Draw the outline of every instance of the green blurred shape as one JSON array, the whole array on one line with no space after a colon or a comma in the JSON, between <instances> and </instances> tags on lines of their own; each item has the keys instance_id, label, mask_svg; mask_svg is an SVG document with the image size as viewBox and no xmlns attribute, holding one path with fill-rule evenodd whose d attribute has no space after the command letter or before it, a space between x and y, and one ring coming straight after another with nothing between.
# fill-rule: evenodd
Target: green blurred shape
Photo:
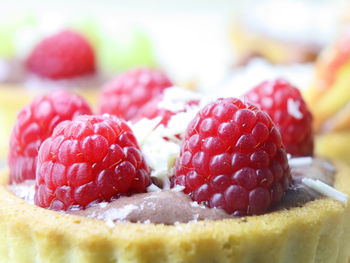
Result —
<instances>
[{"instance_id":1,"label":"green blurred shape","mask_svg":"<svg viewBox=\"0 0 350 263\"><path fill-rule=\"evenodd\" d=\"M100 36L98 23L96 21L93 17L81 17L81 18L77 20L72 22L69 26L71 29L80 33L85 36L95 49L98 49L100 40Z\"/></svg>"},{"instance_id":2,"label":"green blurred shape","mask_svg":"<svg viewBox=\"0 0 350 263\"><path fill-rule=\"evenodd\" d=\"M28 14L18 17L20 18L14 18L11 16L3 18L0 23L0 57L6 58L10 58L15 56L16 48L15 41L17 33L23 28L27 26L31 26L36 25L37 22L33 14Z\"/></svg>"},{"instance_id":3,"label":"green blurred shape","mask_svg":"<svg viewBox=\"0 0 350 263\"><path fill-rule=\"evenodd\" d=\"M135 26L122 24L117 19L113 19L113 27L108 23L101 23L101 17L87 16L81 16L67 23L67 27L81 33L88 39L95 49L98 64L103 72L111 73L123 71L130 69L130 68L143 66L150 67L156 66L156 61L152 44L150 39L146 33L141 29ZM38 20L34 14L28 14L24 15L18 15L14 18L10 16L6 19L0 20L0 57L10 58L16 55L16 39L17 34L29 27L34 28L39 28Z\"/></svg>"},{"instance_id":4,"label":"green blurred shape","mask_svg":"<svg viewBox=\"0 0 350 263\"><path fill-rule=\"evenodd\" d=\"M128 25L125 28L116 21L115 28L110 26L107 28L98 20L91 17L84 17L72 23L71 28L83 34L88 39L95 49L99 66L103 72L111 73L123 71L127 70L131 68L143 66L150 67L157 66L151 41L144 31L133 26Z\"/></svg>"},{"instance_id":5,"label":"green blurred shape","mask_svg":"<svg viewBox=\"0 0 350 263\"><path fill-rule=\"evenodd\" d=\"M13 30L9 27L7 27L2 24L0 26L0 57L7 58L9 58L13 56L15 51L15 48L13 42Z\"/></svg>"},{"instance_id":6,"label":"green blurred shape","mask_svg":"<svg viewBox=\"0 0 350 263\"><path fill-rule=\"evenodd\" d=\"M155 58L152 44L148 36L142 30L134 28L130 28L128 32L123 34L122 33L118 34L112 35L103 34L101 40L98 52L100 59L100 65L102 69L108 72L123 71L127 70L131 68L144 66L147 67L152 67L156 66L156 62Z\"/></svg>"}]
</instances>

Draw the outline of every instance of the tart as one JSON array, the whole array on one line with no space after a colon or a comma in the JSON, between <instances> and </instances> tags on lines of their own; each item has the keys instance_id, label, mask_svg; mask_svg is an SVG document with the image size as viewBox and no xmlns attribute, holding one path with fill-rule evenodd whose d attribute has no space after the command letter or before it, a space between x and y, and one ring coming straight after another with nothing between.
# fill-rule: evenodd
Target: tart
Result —
<instances>
[{"instance_id":1,"label":"tart","mask_svg":"<svg viewBox=\"0 0 350 263\"><path fill-rule=\"evenodd\" d=\"M266 0L261 2L245 6L239 15L231 29L231 39L232 45L238 57L238 64L244 64L253 57L262 57L273 63L282 64L287 64L311 62L315 61L319 53L327 43L327 39L333 37L336 18L336 5L332 4L332 6L325 4L302 3L291 1L278 2L269 0ZM298 17L298 22L295 21L295 17ZM268 14L276 14L272 16Z\"/></svg>"},{"instance_id":2,"label":"tart","mask_svg":"<svg viewBox=\"0 0 350 263\"><path fill-rule=\"evenodd\" d=\"M132 74L118 80L119 84L108 92L120 94L119 85L129 83L132 78L137 92L129 94L131 101L147 90L155 95L146 104L142 100L138 112L143 118L136 122L137 113L101 96L101 101L135 123L129 123L114 115L77 115L89 112L88 106L73 94L59 93L46 97L56 111L50 111L46 101L44 108L40 98L34 101L20 113L12 137L8 171L0 174L0 231L5 234L0 246L0 256L7 262L30 262L36 260L47 262L284 262L347 262L349 258L350 229L347 223L350 215L347 199L350 184L348 167L340 163L331 164L324 160L306 158L288 160L280 132L285 124L275 125L276 112L283 112L284 116L296 114L296 110L287 112L288 98L302 104L301 96L288 83L277 81L276 94L283 90L285 95L269 113L236 98L220 98L200 107L204 98L184 95L185 99L174 88L164 87L160 77L149 86L141 86ZM197 211L210 211L214 216L208 217L196 212L186 219L182 216L187 208ZM306 115L301 120L311 121L304 103L297 113ZM39 122L43 127L56 125L51 134L37 127ZM299 123L289 118L288 126L299 127ZM143 134L136 137L130 126L137 128ZM31 161L36 169L32 173L25 161ZM180 126L190 120L185 133ZM261 89L252 91L265 96L262 92L265 88L265 83ZM133 212L138 213L141 218L129 218ZM297 156L305 153L291 148ZM57 118L68 112L60 123ZM59 103L71 99L74 103ZM171 215L170 220L160 219ZM308 145L308 150L313 151L312 145ZM147 76L152 76L152 72L147 71Z\"/></svg>"},{"instance_id":3,"label":"tart","mask_svg":"<svg viewBox=\"0 0 350 263\"><path fill-rule=\"evenodd\" d=\"M350 119L349 103L350 99L350 94L348 88L350 81L349 75L350 71L350 65L349 61L350 55L348 48L350 41L350 30L345 30L332 45L325 49L319 58L316 64L316 72L311 86L304 92L305 98L311 109L314 117L314 130L318 133L316 146L316 150L320 155L332 157L340 159L349 162L349 153L347 145L349 141Z\"/></svg>"},{"instance_id":4,"label":"tart","mask_svg":"<svg viewBox=\"0 0 350 263\"><path fill-rule=\"evenodd\" d=\"M55 212L31 205L20 199L8 190L6 186L8 179L7 172L3 171L1 175L0 198L0 229L4 236L0 246L0 256L4 262L30 262L37 260L44 262L195 262L338 262L348 262L349 257L350 229L349 225L350 215L349 207L329 198L324 198L309 202L302 206L257 216L228 219L216 221L201 221L190 224L164 225L158 224L122 223L109 226L104 221ZM345 193L350 193L349 168L337 162L334 186Z\"/></svg>"}]
</instances>

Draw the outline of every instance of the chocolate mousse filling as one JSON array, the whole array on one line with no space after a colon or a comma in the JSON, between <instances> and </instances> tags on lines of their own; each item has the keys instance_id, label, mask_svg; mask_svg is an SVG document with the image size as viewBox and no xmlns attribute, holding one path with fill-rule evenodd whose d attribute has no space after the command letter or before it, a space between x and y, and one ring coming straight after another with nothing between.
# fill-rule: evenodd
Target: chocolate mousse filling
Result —
<instances>
[{"instance_id":1,"label":"chocolate mousse filling","mask_svg":"<svg viewBox=\"0 0 350 263\"><path fill-rule=\"evenodd\" d=\"M183 223L194 222L202 220L217 220L233 218L233 216L218 208L209 208L204 205L193 202L190 197L182 192L173 190L165 190L158 192L153 192L138 194L128 197L122 197L111 202L105 202L99 203L82 210L73 210L67 211L67 213L103 220L107 222L123 222L148 223L172 225L178 223ZM306 177L320 180L329 185L333 186L334 182L335 168L331 163L323 159L317 158L313 158L312 163L307 165L291 168L292 179L292 183L279 204L271 210L271 212L296 207L300 207L306 203L323 197L322 195L306 186L302 182L302 178ZM23 187L27 187L31 183L26 182L26 186L14 185L9 187L16 195L24 199L30 203L33 203L31 199L23 195ZM32 188L34 182L32 181Z\"/></svg>"},{"instance_id":2,"label":"chocolate mousse filling","mask_svg":"<svg viewBox=\"0 0 350 263\"><path fill-rule=\"evenodd\" d=\"M104 203L92 206L84 210L73 211L69 211L69 213L108 221L121 222L133 222L163 224L171 225L177 223L186 223L191 221L206 220L218 220L232 217L222 209L208 208L203 205L200 205L192 201L190 197L182 192L177 192L170 190L164 190L166 191L139 194L128 197L123 197L109 203Z\"/></svg>"},{"instance_id":3,"label":"chocolate mousse filling","mask_svg":"<svg viewBox=\"0 0 350 263\"><path fill-rule=\"evenodd\" d=\"M287 209L295 207L299 207L310 201L317 199L322 198L322 194L313 190L302 183L302 178L306 177L321 181L331 186L335 185L334 184L334 176L336 171L334 166L330 162L320 158L313 158L311 165L302 166L295 168L291 168L292 181L291 185L286 192L283 197L279 204L273 208L273 211L284 209Z\"/></svg>"}]
</instances>

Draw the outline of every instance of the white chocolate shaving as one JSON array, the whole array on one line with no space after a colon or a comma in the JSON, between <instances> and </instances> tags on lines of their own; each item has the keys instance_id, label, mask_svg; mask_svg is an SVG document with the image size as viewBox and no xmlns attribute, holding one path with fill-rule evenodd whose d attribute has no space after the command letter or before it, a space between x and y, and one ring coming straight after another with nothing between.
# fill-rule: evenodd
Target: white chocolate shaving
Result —
<instances>
[{"instance_id":1,"label":"white chocolate shaving","mask_svg":"<svg viewBox=\"0 0 350 263\"><path fill-rule=\"evenodd\" d=\"M27 180L19 184L13 184L8 186L9 189L18 197L31 204L34 204L35 186L35 180Z\"/></svg>"},{"instance_id":2,"label":"white chocolate shaving","mask_svg":"<svg viewBox=\"0 0 350 263\"><path fill-rule=\"evenodd\" d=\"M292 168L300 167L304 166L308 166L311 165L313 160L312 157L299 157L297 158L293 158L289 159L289 166Z\"/></svg>"},{"instance_id":3,"label":"white chocolate shaving","mask_svg":"<svg viewBox=\"0 0 350 263\"><path fill-rule=\"evenodd\" d=\"M288 99L287 104L287 109L288 113L296 119L301 119L303 118L303 114L301 112L299 108L300 107L300 103L299 101L295 101L292 99Z\"/></svg>"},{"instance_id":4,"label":"white chocolate shaving","mask_svg":"<svg viewBox=\"0 0 350 263\"><path fill-rule=\"evenodd\" d=\"M319 180L315 179L307 178L302 178L302 183L309 187L310 188L320 193L333 199L341 202L345 204L346 204L348 199L348 195L343 193L328 185Z\"/></svg>"},{"instance_id":5,"label":"white chocolate shaving","mask_svg":"<svg viewBox=\"0 0 350 263\"><path fill-rule=\"evenodd\" d=\"M173 174L173 170L176 160L180 154L180 148L187 126L197 113L202 106L202 103L206 103L207 99L203 98L198 94L182 88L176 87L165 89L164 98L159 102L158 107L167 109L178 113L171 117L166 126L160 124L161 116L151 120L144 118L135 123L129 123L133 130L148 164L152 169L151 176L159 179L162 183L162 189L167 190L171 188L169 179ZM190 105L187 103L194 100L200 100L200 105ZM148 191L155 191L158 189L151 187ZM178 111L186 110L183 112L178 112Z\"/></svg>"},{"instance_id":6,"label":"white chocolate shaving","mask_svg":"<svg viewBox=\"0 0 350 263\"><path fill-rule=\"evenodd\" d=\"M185 105L186 108L190 108L189 107L186 103L192 100L201 100L202 95L199 94L184 88L174 86L174 87L169 88L164 90L163 97L163 98L158 104L158 108L163 108L169 110L173 112L177 112L183 110Z\"/></svg>"},{"instance_id":7,"label":"white chocolate shaving","mask_svg":"<svg viewBox=\"0 0 350 263\"><path fill-rule=\"evenodd\" d=\"M108 227L113 228L115 227L115 222L114 224L113 220L106 220L105 222Z\"/></svg>"},{"instance_id":8,"label":"white chocolate shaving","mask_svg":"<svg viewBox=\"0 0 350 263\"><path fill-rule=\"evenodd\" d=\"M103 208L107 207L107 204L109 203L105 202L101 202L100 204L99 202L99 207Z\"/></svg>"},{"instance_id":9,"label":"white chocolate shaving","mask_svg":"<svg viewBox=\"0 0 350 263\"><path fill-rule=\"evenodd\" d=\"M175 192L180 192L184 190L186 188L183 186L179 185L175 185L171 190Z\"/></svg>"},{"instance_id":10,"label":"white chocolate shaving","mask_svg":"<svg viewBox=\"0 0 350 263\"><path fill-rule=\"evenodd\" d=\"M159 191L163 190L154 184L151 184L151 185L147 187L147 192L161 192Z\"/></svg>"}]
</instances>

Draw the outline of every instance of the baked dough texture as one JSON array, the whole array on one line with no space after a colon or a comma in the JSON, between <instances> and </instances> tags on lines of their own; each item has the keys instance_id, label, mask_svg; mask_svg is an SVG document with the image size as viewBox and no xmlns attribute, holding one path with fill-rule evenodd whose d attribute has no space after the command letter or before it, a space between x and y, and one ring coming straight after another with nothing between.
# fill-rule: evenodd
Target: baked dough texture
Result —
<instances>
[{"instance_id":1,"label":"baked dough texture","mask_svg":"<svg viewBox=\"0 0 350 263\"><path fill-rule=\"evenodd\" d=\"M26 203L12 194L6 187L8 180L6 171L0 175L0 262L5 263L150 263L260 263L312 263L348 263L350 252L350 207L326 197L308 203L300 207L269 213L265 215L215 221L206 221L168 226L159 224L116 223L113 227L102 221L48 210ZM344 193L350 193L350 172L348 166L338 163L335 183L335 187Z\"/></svg>"}]
</instances>

